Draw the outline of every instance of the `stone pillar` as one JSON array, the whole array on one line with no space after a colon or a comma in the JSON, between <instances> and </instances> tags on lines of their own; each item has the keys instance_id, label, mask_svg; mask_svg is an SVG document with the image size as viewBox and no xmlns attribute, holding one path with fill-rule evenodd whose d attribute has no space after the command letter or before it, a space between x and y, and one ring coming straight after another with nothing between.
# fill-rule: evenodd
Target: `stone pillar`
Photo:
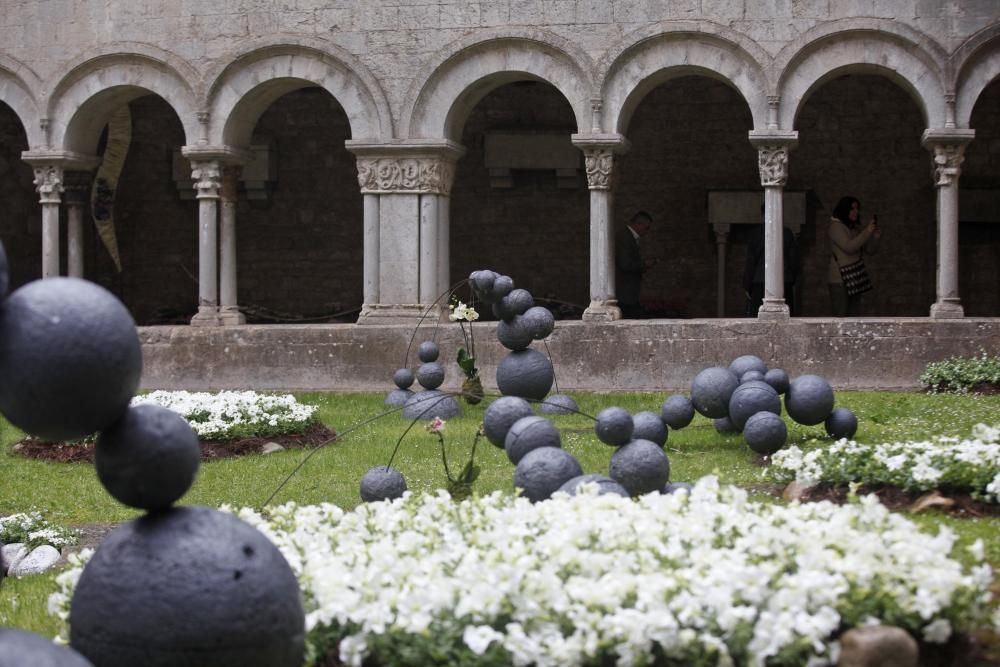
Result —
<instances>
[{"instance_id":1,"label":"stone pillar","mask_svg":"<svg viewBox=\"0 0 1000 667\"><path fill-rule=\"evenodd\" d=\"M220 286L219 292L220 304L219 314L222 325L228 326L246 324L245 316L238 309L237 284L236 214L238 194L238 183L241 170L239 166L223 166L220 193L220 224L219 228Z\"/></svg>"},{"instance_id":2,"label":"stone pillar","mask_svg":"<svg viewBox=\"0 0 1000 667\"><path fill-rule=\"evenodd\" d=\"M56 164L34 165L34 183L39 196L42 209L42 278L60 276L60 235L59 216L64 175L62 166Z\"/></svg>"},{"instance_id":3,"label":"stone pillar","mask_svg":"<svg viewBox=\"0 0 1000 667\"><path fill-rule=\"evenodd\" d=\"M67 273L70 277L83 278L84 274L83 221L84 212L90 191L90 173L75 171L66 171L65 176L66 182L64 187L67 212Z\"/></svg>"},{"instance_id":4,"label":"stone pillar","mask_svg":"<svg viewBox=\"0 0 1000 667\"><path fill-rule=\"evenodd\" d=\"M932 174L937 190L938 247L937 260L936 300L930 309L930 317L940 319L961 318L965 315L959 298L958 269L959 247L959 180L965 147L974 137L974 131L948 128L940 130L925 130L922 139L922 144L934 153Z\"/></svg>"},{"instance_id":5,"label":"stone pillar","mask_svg":"<svg viewBox=\"0 0 1000 667\"><path fill-rule=\"evenodd\" d=\"M597 134L585 135L577 134L572 136L573 143L583 151L590 198L590 302L583 315L583 321L613 321L621 318L621 312L617 304L615 292L615 234L613 216L614 155L626 152L630 144L620 135L607 135Z\"/></svg>"},{"instance_id":6,"label":"stone pillar","mask_svg":"<svg viewBox=\"0 0 1000 667\"><path fill-rule=\"evenodd\" d=\"M191 324L198 326L220 326L218 294L218 245L217 241L218 215L218 204L220 197L221 179L221 168L219 160L192 160L192 177L199 206L199 291L198 313L192 318Z\"/></svg>"},{"instance_id":7,"label":"stone pillar","mask_svg":"<svg viewBox=\"0 0 1000 667\"><path fill-rule=\"evenodd\" d=\"M362 319L367 317L367 313L371 307L379 303L379 284L380 226L379 196L375 194L366 194L362 196L364 201L363 258L363 303L361 315Z\"/></svg>"},{"instance_id":8,"label":"stone pillar","mask_svg":"<svg viewBox=\"0 0 1000 667\"><path fill-rule=\"evenodd\" d=\"M750 141L758 150L761 183L765 192L764 224L765 228L765 281L763 302L758 313L758 319L783 320L789 319L789 308L785 301L784 288L783 243L783 188L787 182L788 170L788 153L797 143L797 132L785 132L769 129L762 132L751 130Z\"/></svg>"},{"instance_id":9,"label":"stone pillar","mask_svg":"<svg viewBox=\"0 0 1000 667\"><path fill-rule=\"evenodd\" d=\"M438 283L440 274L438 262L439 254L439 203L436 195L421 195L420 200L419 246L419 303L424 304L433 304L441 293Z\"/></svg>"},{"instance_id":10,"label":"stone pillar","mask_svg":"<svg viewBox=\"0 0 1000 667\"><path fill-rule=\"evenodd\" d=\"M717 249L717 317L725 317L726 262L728 239L730 228L730 224L726 223L717 223L713 225L715 234Z\"/></svg>"}]
</instances>

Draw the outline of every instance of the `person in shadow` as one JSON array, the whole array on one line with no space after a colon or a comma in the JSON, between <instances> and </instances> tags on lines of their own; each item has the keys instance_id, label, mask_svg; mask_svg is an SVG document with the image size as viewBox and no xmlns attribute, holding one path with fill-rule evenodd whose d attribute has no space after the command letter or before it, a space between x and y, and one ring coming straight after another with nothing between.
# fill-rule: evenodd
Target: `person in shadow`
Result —
<instances>
[{"instance_id":1,"label":"person in shadow","mask_svg":"<svg viewBox=\"0 0 1000 667\"><path fill-rule=\"evenodd\" d=\"M765 270L765 243L764 206L761 205L761 223L752 229L748 241L747 253L743 279L743 287L747 298L746 317L757 317L764 298ZM788 227L783 227L783 237L782 241L783 255L784 299L792 316L796 315L794 292L801 268L797 242L793 233Z\"/></svg>"},{"instance_id":2,"label":"person in shadow","mask_svg":"<svg viewBox=\"0 0 1000 667\"><path fill-rule=\"evenodd\" d=\"M624 319L642 319L645 314L640 302L641 283L644 271L657 263L655 259L643 259L640 247L640 241L651 230L652 218L646 211L640 211L633 216L628 224L618 229L615 242L615 277L616 297Z\"/></svg>"},{"instance_id":3,"label":"person in shadow","mask_svg":"<svg viewBox=\"0 0 1000 667\"><path fill-rule=\"evenodd\" d=\"M862 261L864 254L872 255L877 252L881 233L877 220L877 215L873 215L868 224L861 224L860 203L856 197L844 196L835 206L828 231L831 244L831 256L828 272L828 283L833 317L856 316L860 314L862 293L850 294L843 283L841 267L848 267ZM869 282L867 289L872 289Z\"/></svg>"}]
</instances>

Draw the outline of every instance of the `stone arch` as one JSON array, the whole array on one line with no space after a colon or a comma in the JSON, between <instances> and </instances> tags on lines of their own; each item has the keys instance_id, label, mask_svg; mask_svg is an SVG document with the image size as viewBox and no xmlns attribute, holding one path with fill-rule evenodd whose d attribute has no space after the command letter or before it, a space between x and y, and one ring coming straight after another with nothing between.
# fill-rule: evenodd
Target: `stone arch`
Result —
<instances>
[{"instance_id":1,"label":"stone arch","mask_svg":"<svg viewBox=\"0 0 1000 667\"><path fill-rule=\"evenodd\" d=\"M38 102L32 91L41 89L41 81L33 71L24 64L0 53L0 100L11 108L19 119L28 139L29 147L36 148L44 146L45 136L41 129Z\"/></svg>"},{"instance_id":2,"label":"stone arch","mask_svg":"<svg viewBox=\"0 0 1000 667\"><path fill-rule=\"evenodd\" d=\"M779 114L779 128L792 129L798 114L811 93L828 80L849 73L876 74L888 78L908 92L920 108L927 127L944 127L946 119L945 53L934 42L917 32L885 21L877 21L874 28L870 20L848 20L835 22L808 32L784 48L776 59L775 67L780 73L777 91L782 101Z\"/></svg>"},{"instance_id":3,"label":"stone arch","mask_svg":"<svg viewBox=\"0 0 1000 667\"><path fill-rule=\"evenodd\" d=\"M403 114L401 127L406 138L443 138L459 141L462 126L469 113L486 94L504 84L527 78L551 84L566 98L573 110L579 132L589 128L590 100L594 93L590 59L577 47L563 39L544 31L522 31L517 33L505 32L481 33L454 43L445 48L439 57L416 78L407 99L413 101Z\"/></svg>"},{"instance_id":4,"label":"stone arch","mask_svg":"<svg viewBox=\"0 0 1000 667\"><path fill-rule=\"evenodd\" d=\"M749 40L723 27L710 22L662 23L637 30L629 35L603 58L597 71L602 85L604 131L625 134L634 110L648 92L671 78L693 74L707 76L723 82L737 90L748 104L756 128L766 128L767 114L767 95L771 87L767 74L770 58L761 48Z\"/></svg>"},{"instance_id":5,"label":"stone arch","mask_svg":"<svg viewBox=\"0 0 1000 667\"><path fill-rule=\"evenodd\" d=\"M957 127L968 128L976 102L985 88L1000 75L1000 23L989 27L973 35L955 52L952 61L956 75L955 87L956 97L955 113Z\"/></svg>"},{"instance_id":6,"label":"stone arch","mask_svg":"<svg viewBox=\"0 0 1000 667\"><path fill-rule=\"evenodd\" d=\"M210 112L210 144L243 146L248 144L254 127L261 113L283 94L315 84L330 93L345 110L350 123L352 137L356 140L385 141L393 137L392 119L387 101L377 81L359 61L338 47L326 42L289 37L280 37L252 42L248 49L213 73L208 96L208 108Z\"/></svg>"}]
</instances>

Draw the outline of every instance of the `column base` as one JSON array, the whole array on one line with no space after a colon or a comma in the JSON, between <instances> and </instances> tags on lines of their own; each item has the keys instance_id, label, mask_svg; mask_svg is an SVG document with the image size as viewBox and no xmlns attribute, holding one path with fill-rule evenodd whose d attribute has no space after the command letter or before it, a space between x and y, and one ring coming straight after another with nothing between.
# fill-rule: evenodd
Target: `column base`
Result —
<instances>
[{"instance_id":1,"label":"column base","mask_svg":"<svg viewBox=\"0 0 1000 667\"><path fill-rule=\"evenodd\" d=\"M222 326L236 326L246 324L246 319L244 314L239 311L237 307L224 307L220 309L219 315L219 319Z\"/></svg>"},{"instance_id":2,"label":"column base","mask_svg":"<svg viewBox=\"0 0 1000 667\"><path fill-rule=\"evenodd\" d=\"M428 324L436 323L444 317L447 309L440 305L429 306L422 304L364 304L357 320L357 325L364 325L405 324L415 326L420 322Z\"/></svg>"},{"instance_id":3,"label":"column base","mask_svg":"<svg viewBox=\"0 0 1000 667\"><path fill-rule=\"evenodd\" d=\"M758 312L757 317L760 320L777 321L785 321L790 319L790 311L788 306L784 300L770 300L765 298Z\"/></svg>"},{"instance_id":4,"label":"column base","mask_svg":"<svg viewBox=\"0 0 1000 667\"><path fill-rule=\"evenodd\" d=\"M221 322L217 307L213 306L199 306L199 311L193 317L190 323L191 326L220 326Z\"/></svg>"},{"instance_id":5,"label":"column base","mask_svg":"<svg viewBox=\"0 0 1000 667\"><path fill-rule=\"evenodd\" d=\"M930 317L936 319L959 319L964 318L964 311L958 299L943 299L931 305L930 312Z\"/></svg>"},{"instance_id":6,"label":"column base","mask_svg":"<svg viewBox=\"0 0 1000 667\"><path fill-rule=\"evenodd\" d=\"M582 316L582 321L593 322L604 322L618 320L622 318L622 314L615 300L593 300L584 312Z\"/></svg>"}]
</instances>

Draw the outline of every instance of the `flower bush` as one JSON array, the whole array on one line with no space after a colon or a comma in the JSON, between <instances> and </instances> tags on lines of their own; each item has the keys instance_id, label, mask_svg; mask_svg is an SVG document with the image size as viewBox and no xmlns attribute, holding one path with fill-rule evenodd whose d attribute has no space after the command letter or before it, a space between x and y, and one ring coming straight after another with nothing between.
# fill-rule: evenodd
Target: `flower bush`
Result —
<instances>
[{"instance_id":1,"label":"flower bush","mask_svg":"<svg viewBox=\"0 0 1000 667\"><path fill-rule=\"evenodd\" d=\"M18 513L0 518L0 544L24 543L29 550L42 545L50 545L58 549L75 544L79 538L74 530L53 524L43 517L40 511L32 511L24 513Z\"/></svg>"},{"instance_id":2,"label":"flower bush","mask_svg":"<svg viewBox=\"0 0 1000 667\"><path fill-rule=\"evenodd\" d=\"M984 350L979 356L967 357L952 357L942 361L929 363L919 379L933 391L947 390L963 392L980 383L1000 384L1000 356L990 356Z\"/></svg>"},{"instance_id":3,"label":"flower bush","mask_svg":"<svg viewBox=\"0 0 1000 667\"><path fill-rule=\"evenodd\" d=\"M888 484L910 491L925 491L940 489L967 492L986 501L1000 502L1000 429L980 424L973 429L972 438L960 440L952 437L939 437L931 441L886 443L871 445L843 439L821 449L805 451L795 446L777 452L772 458L768 473L775 481L826 482L837 484Z\"/></svg>"},{"instance_id":4,"label":"flower bush","mask_svg":"<svg viewBox=\"0 0 1000 667\"><path fill-rule=\"evenodd\" d=\"M316 407L301 404L291 395L274 395L262 394L252 391L224 391L216 393L176 391L156 391L133 398L132 405L153 404L171 409L185 418L201 439L228 440L249 437L266 437L284 434L296 434L305 431L315 420Z\"/></svg>"}]
</instances>

